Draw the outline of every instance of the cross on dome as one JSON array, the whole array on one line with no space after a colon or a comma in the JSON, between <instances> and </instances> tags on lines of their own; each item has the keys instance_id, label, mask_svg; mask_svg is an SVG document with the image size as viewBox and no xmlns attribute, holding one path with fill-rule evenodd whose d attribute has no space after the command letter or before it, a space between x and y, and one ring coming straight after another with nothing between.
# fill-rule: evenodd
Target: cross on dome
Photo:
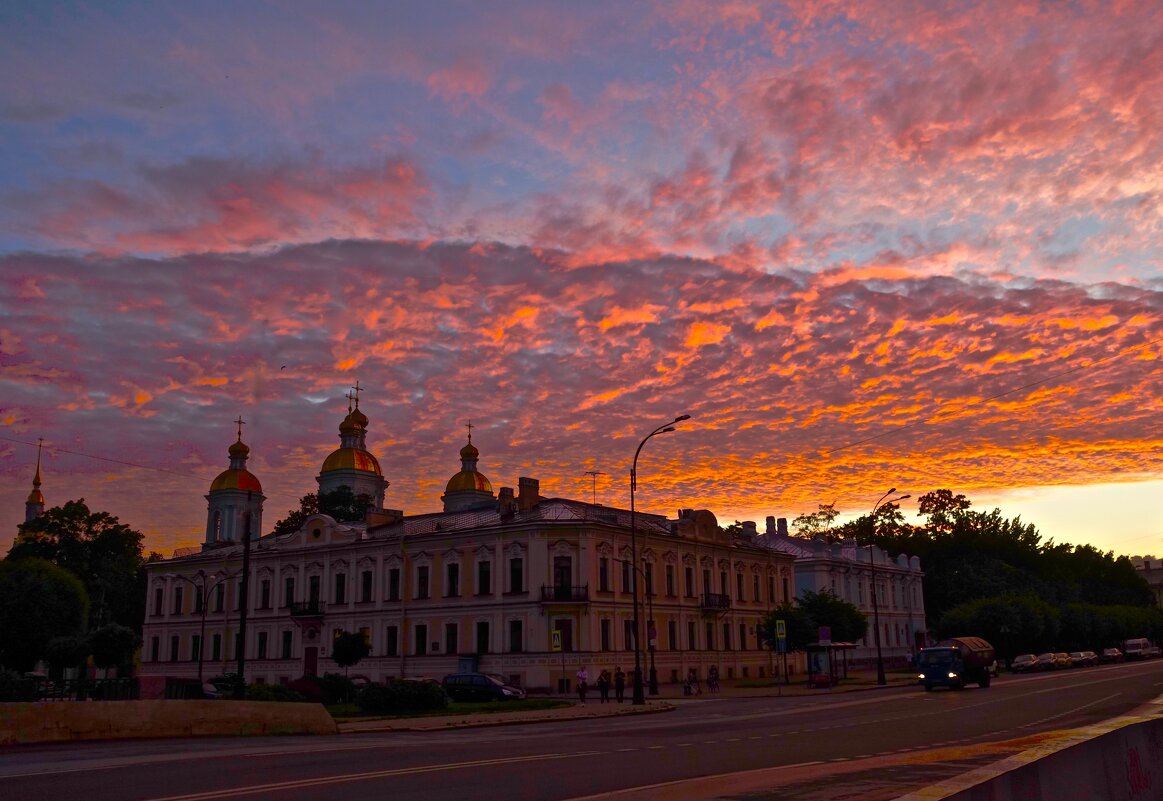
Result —
<instances>
[{"instance_id":1,"label":"cross on dome","mask_svg":"<svg viewBox=\"0 0 1163 801\"><path fill-rule=\"evenodd\" d=\"M242 427L245 423L240 414L239 418L234 421L237 425L237 439L240 443L241 439L241 433Z\"/></svg>"}]
</instances>

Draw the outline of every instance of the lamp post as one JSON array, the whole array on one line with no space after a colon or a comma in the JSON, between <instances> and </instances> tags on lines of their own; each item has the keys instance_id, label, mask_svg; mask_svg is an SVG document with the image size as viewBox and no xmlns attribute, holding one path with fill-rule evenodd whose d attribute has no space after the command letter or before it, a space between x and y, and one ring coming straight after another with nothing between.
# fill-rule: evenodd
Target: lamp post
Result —
<instances>
[{"instance_id":1,"label":"lamp post","mask_svg":"<svg viewBox=\"0 0 1163 801\"><path fill-rule=\"evenodd\" d=\"M640 603L637 572L632 573L633 630L635 658L632 703L636 705L643 705L645 701L643 689L640 638L641 631L640 616ZM636 490L636 467L639 455L647 441L658 434L675 431L674 424L689 419L690 415L683 414L673 420L656 428L640 442L635 452L630 473L631 525L632 562L637 566L639 562L637 546L635 494ZM652 694L657 694L657 675L653 665L653 649L651 649L651 676Z\"/></svg>"},{"instance_id":2,"label":"lamp post","mask_svg":"<svg viewBox=\"0 0 1163 801\"><path fill-rule=\"evenodd\" d=\"M882 686L887 684L883 663L876 584L875 560L871 536L875 534L875 516L878 509L885 503L889 496L896 492L896 488L892 488L880 498L873 508L870 518L871 531L868 546L869 552L871 583L871 597L874 615L874 638L877 657L877 685ZM912 496L906 494L892 499L888 502L894 502L907 499Z\"/></svg>"},{"instance_id":3,"label":"lamp post","mask_svg":"<svg viewBox=\"0 0 1163 801\"><path fill-rule=\"evenodd\" d=\"M199 583L184 575L173 573L168 574L169 577L187 582L199 592L201 610L197 660L198 660L198 671L197 676L200 683L203 678L206 617L208 609L210 592L229 579L236 577L238 573L228 574L218 573L214 574L213 581L207 582L208 576L204 570L199 569L194 575L200 578Z\"/></svg>"}]
</instances>

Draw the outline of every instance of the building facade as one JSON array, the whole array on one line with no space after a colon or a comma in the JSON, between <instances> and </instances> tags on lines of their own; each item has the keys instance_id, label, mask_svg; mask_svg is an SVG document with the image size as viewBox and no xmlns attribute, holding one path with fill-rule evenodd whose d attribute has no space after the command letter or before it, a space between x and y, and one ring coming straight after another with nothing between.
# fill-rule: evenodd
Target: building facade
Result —
<instances>
[{"instance_id":1,"label":"building facade","mask_svg":"<svg viewBox=\"0 0 1163 801\"><path fill-rule=\"evenodd\" d=\"M634 663L633 581L640 580L644 680L653 661L660 683L680 681L692 667L701 678L715 665L724 679L770 677L773 654L761 644L756 628L769 609L795 594L794 557L723 530L708 510L681 510L675 518L627 511L570 499L543 496L537 479L519 478L517 492L505 486L494 494L491 482L478 470L479 452L470 440L460 451L460 468L446 484L441 512L413 515L382 508L384 481L378 462L363 446L367 420L355 407L341 425L341 449L326 460L318 478L320 488L346 485L373 499L365 520L345 524L321 514L309 517L297 531L251 539L246 637L246 679L275 683L341 669L330 659L329 643L339 631L363 632L372 652L351 671L378 681L391 677L439 677L462 670L489 672L532 689L567 690L578 667L632 670ZM234 669L237 659L243 543L213 521L215 508L225 513L225 491L246 492L241 437L231 448L231 467L210 493L206 543L201 550L149 565L141 674L163 676L211 677ZM247 498L230 496L234 506L254 518L261 514L262 492L255 477ZM632 541L638 542L639 566L634 565Z\"/></svg>"},{"instance_id":2,"label":"building facade","mask_svg":"<svg viewBox=\"0 0 1163 801\"><path fill-rule=\"evenodd\" d=\"M830 542L822 538L808 540L788 536L784 519L767 517L766 532L756 540L777 551L795 557L796 596L806 592L828 592L856 606L868 619L868 632L849 656L849 663L869 665L876 659L874 620L879 617L882 655L886 662L904 664L920 649L928 645L923 592L923 574L918 557L901 554L894 557L877 546L860 546L852 539ZM875 609L873 603L873 586L877 595Z\"/></svg>"}]
</instances>

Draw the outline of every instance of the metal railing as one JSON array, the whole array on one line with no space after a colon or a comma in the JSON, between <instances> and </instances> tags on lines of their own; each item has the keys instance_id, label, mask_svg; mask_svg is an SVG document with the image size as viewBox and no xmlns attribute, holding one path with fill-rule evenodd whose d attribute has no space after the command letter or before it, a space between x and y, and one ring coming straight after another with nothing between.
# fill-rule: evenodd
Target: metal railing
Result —
<instances>
[{"instance_id":1,"label":"metal railing","mask_svg":"<svg viewBox=\"0 0 1163 801\"><path fill-rule=\"evenodd\" d=\"M703 593L701 597L701 608L704 610L725 610L730 608L731 603L729 594L721 593Z\"/></svg>"},{"instance_id":2,"label":"metal railing","mask_svg":"<svg viewBox=\"0 0 1163 801\"><path fill-rule=\"evenodd\" d=\"M309 617L314 616L316 617L324 615L324 603L316 599L305 602L292 602L289 606L289 612L292 617Z\"/></svg>"},{"instance_id":3,"label":"metal railing","mask_svg":"<svg viewBox=\"0 0 1163 801\"><path fill-rule=\"evenodd\" d=\"M541 602L569 602L580 603L589 601L589 584L580 586L556 585L542 585L541 590Z\"/></svg>"}]
</instances>

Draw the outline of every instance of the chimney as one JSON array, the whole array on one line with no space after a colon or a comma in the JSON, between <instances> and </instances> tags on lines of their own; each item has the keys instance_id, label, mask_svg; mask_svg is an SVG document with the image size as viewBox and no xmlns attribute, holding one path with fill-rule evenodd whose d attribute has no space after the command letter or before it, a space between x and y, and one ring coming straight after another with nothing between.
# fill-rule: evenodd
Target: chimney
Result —
<instances>
[{"instance_id":1,"label":"chimney","mask_svg":"<svg viewBox=\"0 0 1163 801\"><path fill-rule=\"evenodd\" d=\"M774 516L766 516L766 528L765 535L770 537L773 536L777 533L776 526L776 520Z\"/></svg>"},{"instance_id":2,"label":"chimney","mask_svg":"<svg viewBox=\"0 0 1163 801\"><path fill-rule=\"evenodd\" d=\"M783 537L787 537L788 533L787 518L778 518L777 520L778 534Z\"/></svg>"},{"instance_id":3,"label":"chimney","mask_svg":"<svg viewBox=\"0 0 1163 801\"><path fill-rule=\"evenodd\" d=\"M533 478L523 477L519 477L517 502L519 510L522 512L528 511L538 504L540 498L539 493L539 480Z\"/></svg>"},{"instance_id":4,"label":"chimney","mask_svg":"<svg viewBox=\"0 0 1163 801\"><path fill-rule=\"evenodd\" d=\"M691 518L692 510L688 508L686 509L679 509L678 511L679 519L687 519Z\"/></svg>"},{"instance_id":5,"label":"chimney","mask_svg":"<svg viewBox=\"0 0 1163 801\"><path fill-rule=\"evenodd\" d=\"M513 515L515 505L514 490L510 487L500 487L497 499L497 510L502 517L508 517Z\"/></svg>"},{"instance_id":6,"label":"chimney","mask_svg":"<svg viewBox=\"0 0 1163 801\"><path fill-rule=\"evenodd\" d=\"M757 525L755 521L743 521L742 526L743 532L750 540L754 541L757 536Z\"/></svg>"}]
</instances>

